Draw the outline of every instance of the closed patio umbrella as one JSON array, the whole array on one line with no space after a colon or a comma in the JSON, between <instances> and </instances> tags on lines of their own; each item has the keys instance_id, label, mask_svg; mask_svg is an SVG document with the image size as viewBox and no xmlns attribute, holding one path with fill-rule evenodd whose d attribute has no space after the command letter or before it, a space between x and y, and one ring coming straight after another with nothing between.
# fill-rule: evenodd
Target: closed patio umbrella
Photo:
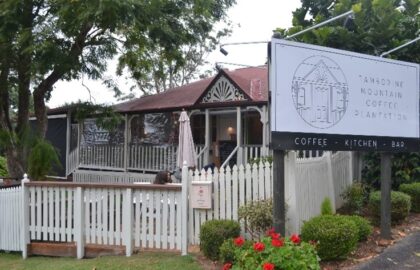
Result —
<instances>
[{"instance_id":1,"label":"closed patio umbrella","mask_svg":"<svg viewBox=\"0 0 420 270\"><path fill-rule=\"evenodd\" d=\"M179 120L179 140L177 158L177 166L181 169L185 160L188 167L196 167L196 156L194 144L190 124L190 120L186 112L182 110Z\"/></svg>"}]
</instances>

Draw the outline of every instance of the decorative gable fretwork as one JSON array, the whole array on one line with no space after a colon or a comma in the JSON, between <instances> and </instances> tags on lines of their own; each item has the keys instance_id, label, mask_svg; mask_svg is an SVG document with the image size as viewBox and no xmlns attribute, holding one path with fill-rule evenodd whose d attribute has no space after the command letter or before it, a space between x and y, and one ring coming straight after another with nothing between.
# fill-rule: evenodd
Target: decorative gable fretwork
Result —
<instances>
[{"instance_id":1,"label":"decorative gable fretwork","mask_svg":"<svg viewBox=\"0 0 420 270\"><path fill-rule=\"evenodd\" d=\"M229 101L235 101L246 100L246 99L243 93L229 81L226 77L222 76L219 79L205 95L202 99L202 103L224 102Z\"/></svg>"}]
</instances>

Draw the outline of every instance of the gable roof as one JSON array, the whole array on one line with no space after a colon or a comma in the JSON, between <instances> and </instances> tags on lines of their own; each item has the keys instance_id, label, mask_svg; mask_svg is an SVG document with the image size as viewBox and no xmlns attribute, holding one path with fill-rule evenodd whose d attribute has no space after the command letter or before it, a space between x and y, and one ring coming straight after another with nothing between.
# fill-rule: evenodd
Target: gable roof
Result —
<instances>
[{"instance_id":1,"label":"gable roof","mask_svg":"<svg viewBox=\"0 0 420 270\"><path fill-rule=\"evenodd\" d=\"M204 104L199 104L201 99L214 83L223 75L233 84L246 94L250 99L241 103L260 103L268 101L268 73L267 66L260 66L258 67L250 67L233 70L222 70L215 76L193 82L189 84L174 88L158 94L140 97L129 101L117 104L113 107L116 111L124 113L168 111L171 110L191 109L198 106L202 108ZM212 107L217 106L213 102ZM242 102L236 101L235 104Z\"/></svg>"}]
</instances>

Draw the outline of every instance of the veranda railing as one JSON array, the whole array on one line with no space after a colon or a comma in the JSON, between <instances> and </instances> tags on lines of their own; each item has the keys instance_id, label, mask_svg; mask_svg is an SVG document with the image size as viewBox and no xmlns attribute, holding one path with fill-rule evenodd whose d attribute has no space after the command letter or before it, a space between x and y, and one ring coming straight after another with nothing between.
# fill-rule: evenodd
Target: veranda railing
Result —
<instances>
[{"instance_id":1,"label":"veranda railing","mask_svg":"<svg viewBox=\"0 0 420 270\"><path fill-rule=\"evenodd\" d=\"M68 174L74 171L74 164L77 164L79 168L121 171L138 171L142 172L146 171L151 172L166 170L172 171L176 169L177 146L173 145L149 145L133 144L128 146L127 151L127 168L124 167L124 162L125 156L124 149L124 145L96 145L82 146L78 152L74 151L70 153L68 165ZM197 167L201 168L206 164L203 164L203 145L196 145L195 150L197 154ZM79 152L79 160L75 157Z\"/></svg>"}]
</instances>

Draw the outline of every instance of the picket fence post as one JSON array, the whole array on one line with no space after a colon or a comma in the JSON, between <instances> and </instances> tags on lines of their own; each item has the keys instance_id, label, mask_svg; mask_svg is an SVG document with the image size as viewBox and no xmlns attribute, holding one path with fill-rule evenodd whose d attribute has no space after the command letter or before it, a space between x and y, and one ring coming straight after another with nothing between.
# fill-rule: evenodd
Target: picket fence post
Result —
<instances>
[{"instance_id":1,"label":"picket fence post","mask_svg":"<svg viewBox=\"0 0 420 270\"><path fill-rule=\"evenodd\" d=\"M29 191L27 187L26 188L25 183L29 183L30 181L28 178L27 174L24 174L23 178L21 182L22 188L22 209L23 207L22 216L21 238L22 248L22 255L23 259L26 259L28 255L27 250L27 246L30 242L29 231Z\"/></svg>"},{"instance_id":2,"label":"picket fence post","mask_svg":"<svg viewBox=\"0 0 420 270\"><path fill-rule=\"evenodd\" d=\"M184 161L182 169L182 183L181 204L181 254L182 256L187 255L188 251L188 206L189 208L188 200L188 191L189 183L188 170L187 163Z\"/></svg>"},{"instance_id":3,"label":"picket fence post","mask_svg":"<svg viewBox=\"0 0 420 270\"><path fill-rule=\"evenodd\" d=\"M75 240L77 248L77 259L82 259L84 256L85 249L84 224L85 212L84 195L84 191L81 187L77 187L75 196L74 201L74 216L75 222L74 226L75 232Z\"/></svg>"},{"instance_id":4,"label":"picket fence post","mask_svg":"<svg viewBox=\"0 0 420 270\"><path fill-rule=\"evenodd\" d=\"M123 240L126 247L126 256L128 257L132 255L133 249L132 241L133 237L133 204L132 189L127 187L126 192L126 193L123 199L124 200L123 215Z\"/></svg>"},{"instance_id":5,"label":"picket fence post","mask_svg":"<svg viewBox=\"0 0 420 270\"><path fill-rule=\"evenodd\" d=\"M295 172L296 168L296 160L297 156L295 151L288 151L285 160L285 196L287 208L286 215L287 216L286 221L286 225L287 233L291 234L299 232L299 220L297 204L296 187L300 184L297 180Z\"/></svg>"},{"instance_id":6,"label":"picket fence post","mask_svg":"<svg viewBox=\"0 0 420 270\"><path fill-rule=\"evenodd\" d=\"M325 156L327 163L327 170L328 180L330 199L332 208L334 213L335 213L336 209L335 196L334 183L332 167L332 156L330 151L328 151Z\"/></svg>"}]
</instances>

